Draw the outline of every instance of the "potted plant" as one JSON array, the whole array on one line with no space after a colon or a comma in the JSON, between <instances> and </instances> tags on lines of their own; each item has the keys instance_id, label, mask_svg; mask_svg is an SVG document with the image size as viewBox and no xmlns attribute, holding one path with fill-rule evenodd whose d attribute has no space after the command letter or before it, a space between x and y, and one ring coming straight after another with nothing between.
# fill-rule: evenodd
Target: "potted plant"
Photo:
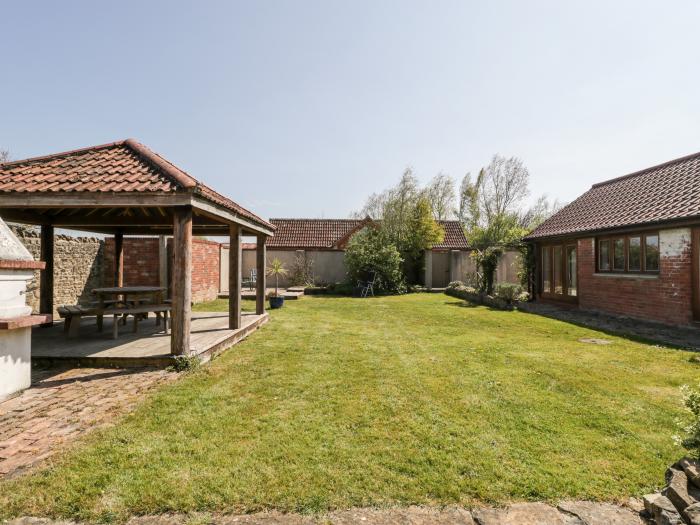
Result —
<instances>
[{"instance_id":1,"label":"potted plant","mask_svg":"<svg viewBox=\"0 0 700 525\"><path fill-rule=\"evenodd\" d=\"M271 308L274 309L281 308L284 303L284 297L279 295L278 286L278 281L280 276L285 276L288 272L279 258L274 258L271 262L267 270L267 274L275 277L275 288L274 295L271 295L269 299Z\"/></svg>"}]
</instances>

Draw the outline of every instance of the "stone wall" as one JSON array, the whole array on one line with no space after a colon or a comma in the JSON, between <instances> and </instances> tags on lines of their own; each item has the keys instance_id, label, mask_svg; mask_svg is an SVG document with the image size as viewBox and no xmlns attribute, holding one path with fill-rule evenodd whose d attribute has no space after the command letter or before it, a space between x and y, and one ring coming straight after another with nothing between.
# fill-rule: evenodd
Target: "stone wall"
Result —
<instances>
[{"instance_id":1,"label":"stone wall","mask_svg":"<svg viewBox=\"0 0 700 525\"><path fill-rule=\"evenodd\" d=\"M89 302L91 290L102 285L103 279L104 243L100 239L88 237L74 237L63 235L56 235L54 243L54 307L65 304L76 304L82 302ZM13 230L35 259L40 261L40 238L38 230L29 228L12 226ZM35 312L39 312L39 271L36 271L33 281L28 284L27 303ZM54 308L54 316L58 315Z\"/></svg>"}]
</instances>

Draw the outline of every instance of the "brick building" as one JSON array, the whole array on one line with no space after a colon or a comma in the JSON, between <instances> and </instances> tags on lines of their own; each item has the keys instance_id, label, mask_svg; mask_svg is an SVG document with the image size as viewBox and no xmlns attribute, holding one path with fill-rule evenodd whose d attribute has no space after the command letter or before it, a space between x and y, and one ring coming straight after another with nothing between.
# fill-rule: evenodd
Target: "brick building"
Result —
<instances>
[{"instance_id":1,"label":"brick building","mask_svg":"<svg viewBox=\"0 0 700 525\"><path fill-rule=\"evenodd\" d=\"M536 247L536 299L577 305L581 309L599 311L671 324L684 325L700 320L700 294L698 268L700 233L700 152L598 184L547 220L525 239Z\"/></svg>"}]
</instances>

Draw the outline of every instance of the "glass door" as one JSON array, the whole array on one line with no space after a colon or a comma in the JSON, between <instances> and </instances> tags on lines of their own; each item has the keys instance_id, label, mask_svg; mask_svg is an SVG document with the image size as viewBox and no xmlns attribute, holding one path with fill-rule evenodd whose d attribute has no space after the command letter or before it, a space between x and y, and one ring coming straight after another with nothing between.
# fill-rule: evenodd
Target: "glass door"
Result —
<instances>
[{"instance_id":1,"label":"glass door","mask_svg":"<svg viewBox=\"0 0 700 525\"><path fill-rule=\"evenodd\" d=\"M577 296L577 265L576 246L566 246L566 291L568 296L575 297Z\"/></svg>"}]
</instances>

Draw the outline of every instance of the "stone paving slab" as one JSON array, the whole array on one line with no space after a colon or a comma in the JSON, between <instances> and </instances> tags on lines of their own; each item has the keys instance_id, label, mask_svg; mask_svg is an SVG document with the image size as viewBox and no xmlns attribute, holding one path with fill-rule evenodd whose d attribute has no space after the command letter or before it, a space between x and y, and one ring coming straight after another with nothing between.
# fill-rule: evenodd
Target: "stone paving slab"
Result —
<instances>
[{"instance_id":1,"label":"stone paving slab","mask_svg":"<svg viewBox=\"0 0 700 525\"><path fill-rule=\"evenodd\" d=\"M41 370L33 372L33 385L18 396L0 403L0 478L7 478L16 476L45 459L91 430L111 422L118 416L132 409L148 390L161 383L173 379L176 374L157 369L131 369L127 370L79 368Z\"/></svg>"},{"instance_id":2,"label":"stone paving slab","mask_svg":"<svg viewBox=\"0 0 700 525\"><path fill-rule=\"evenodd\" d=\"M602 525L641 525L646 523L635 510L605 503L577 502L565 502L556 507L541 503L518 503L505 508L487 508L470 510L458 507L439 508L415 506L384 509L358 508L343 510L317 515L286 514L274 511L243 515L223 515L203 513L181 514L170 514L136 517L129 520L128 525L319 525L353 525L357 524L378 525ZM9 521L6 525L79 525L72 522L56 522L35 518L22 518Z\"/></svg>"}]
</instances>

